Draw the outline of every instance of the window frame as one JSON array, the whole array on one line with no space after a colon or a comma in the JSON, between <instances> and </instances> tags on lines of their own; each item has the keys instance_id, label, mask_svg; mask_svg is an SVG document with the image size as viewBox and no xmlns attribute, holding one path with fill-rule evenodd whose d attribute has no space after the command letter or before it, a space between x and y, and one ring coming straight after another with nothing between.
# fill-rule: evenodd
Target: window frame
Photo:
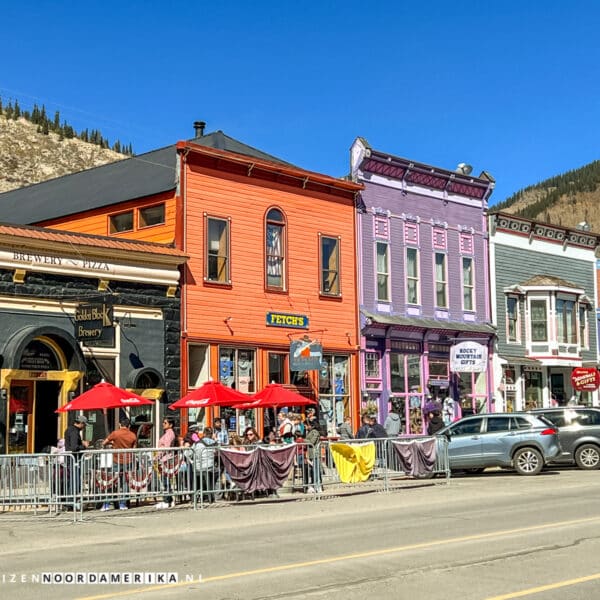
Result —
<instances>
[{"instance_id":1,"label":"window frame","mask_svg":"<svg viewBox=\"0 0 600 600\"><path fill-rule=\"evenodd\" d=\"M420 273L420 265L418 248L409 246L410 247L406 247L406 300L407 304L415 305L417 306L421 304ZM410 261L409 256L409 252L414 254L414 269L415 275L410 275L409 268ZM416 301L412 302L410 298L410 283L414 284L414 290L416 297Z\"/></svg>"},{"instance_id":2,"label":"window frame","mask_svg":"<svg viewBox=\"0 0 600 600\"><path fill-rule=\"evenodd\" d=\"M507 343L520 343L520 303L519 297L513 294L507 294L505 298L506 322L506 337ZM510 312L509 309L509 301L514 301L515 305L515 315L514 319L509 319ZM510 326L511 322L514 322L515 333L513 339L510 334Z\"/></svg>"},{"instance_id":3,"label":"window frame","mask_svg":"<svg viewBox=\"0 0 600 600\"><path fill-rule=\"evenodd\" d=\"M231 219L227 217L219 217L205 213L205 238L204 249L205 253L204 268L204 282L216 285L231 285ZM211 268L211 257L215 257L214 250L211 254L211 248L210 227L211 222L225 223L224 232L226 232L225 251L225 275L223 279L215 278L210 278ZM219 260L220 255L216 254L217 260ZM217 272L219 270L217 263Z\"/></svg>"},{"instance_id":4,"label":"window frame","mask_svg":"<svg viewBox=\"0 0 600 600\"><path fill-rule=\"evenodd\" d=\"M475 271L474 258L470 256L462 256L461 259L462 287L463 292L462 297L463 307L463 311L468 312L476 312L475 291ZM469 271L470 275L470 282L467 286L465 282L465 261L468 261L470 267ZM466 296L467 292L469 292L471 306L468 309L465 304Z\"/></svg>"},{"instance_id":5,"label":"window frame","mask_svg":"<svg viewBox=\"0 0 600 600\"><path fill-rule=\"evenodd\" d=\"M272 206L265 212L264 223L264 275L265 289L274 292L286 292L288 288L287 275L287 252L288 248L287 231L287 221L285 213L278 206ZM272 228L280 228L279 241L280 249L278 253L270 253L270 246L271 248L269 233ZM268 280L272 277L280 277L281 281L280 285L274 284ZM280 275L269 274L269 270L277 267L281 270ZM273 213L279 213L280 220L273 217ZM270 264L273 258L274 264Z\"/></svg>"},{"instance_id":6,"label":"window frame","mask_svg":"<svg viewBox=\"0 0 600 600\"><path fill-rule=\"evenodd\" d=\"M150 227L154 227L166 224L166 206L164 202L163 202L137 208L137 221L138 229L145 229ZM142 224L142 216L146 210L160 208L158 207L162 208L162 220L158 222L149 224Z\"/></svg>"},{"instance_id":7,"label":"window frame","mask_svg":"<svg viewBox=\"0 0 600 600\"><path fill-rule=\"evenodd\" d=\"M546 344L550 343L550 334L549 327L550 323L549 314L549 305L550 297L546 296L542 297L538 296L528 297L528 325L530 344ZM532 310L534 303L543 303L545 306L545 318L544 323L546 332L545 339L534 339L534 324Z\"/></svg>"},{"instance_id":8,"label":"window frame","mask_svg":"<svg viewBox=\"0 0 600 600\"><path fill-rule=\"evenodd\" d=\"M319 290L321 296L336 298L340 298L342 294L341 269L341 236L330 235L319 233ZM329 268L325 269L325 261L324 242L335 241L335 251L329 255ZM335 285L331 286L327 291L324 284L329 281L332 273L335 274ZM334 268L330 267L332 263L331 258L334 257L337 264ZM328 278L324 277L327 271ZM332 286L335 290L331 291Z\"/></svg>"},{"instance_id":9,"label":"window frame","mask_svg":"<svg viewBox=\"0 0 600 600\"><path fill-rule=\"evenodd\" d=\"M378 302L388 303L391 301L390 286L390 243L380 240L375 241L375 262L376 284L376 294ZM385 248L385 252L384 256L385 260L385 271L380 271L379 251L380 247ZM380 277L385 278L385 298L380 296Z\"/></svg>"},{"instance_id":10,"label":"window frame","mask_svg":"<svg viewBox=\"0 0 600 600\"><path fill-rule=\"evenodd\" d=\"M133 208L128 210L122 211L108 215L108 229L109 235L112 235L131 232L135 230L135 218ZM124 215L130 215L131 219L131 227L127 229L118 229L113 227L114 219Z\"/></svg>"},{"instance_id":11,"label":"window frame","mask_svg":"<svg viewBox=\"0 0 600 600\"><path fill-rule=\"evenodd\" d=\"M433 258L434 291L434 296L435 308L448 310L448 275L447 254L442 252L435 252ZM443 261L442 265L443 267L443 279L438 279L438 257L442 257ZM442 290L444 295L444 305L438 303L439 295L438 286L442 286Z\"/></svg>"},{"instance_id":12,"label":"window frame","mask_svg":"<svg viewBox=\"0 0 600 600\"><path fill-rule=\"evenodd\" d=\"M579 345L581 349L589 349L589 332L588 321L589 323L588 314L588 305L581 302L578 303L577 318L578 340Z\"/></svg>"},{"instance_id":13,"label":"window frame","mask_svg":"<svg viewBox=\"0 0 600 600\"><path fill-rule=\"evenodd\" d=\"M555 299L555 312L556 343L561 344L574 345L578 344L578 305L576 296L563 294L558 294Z\"/></svg>"}]
</instances>

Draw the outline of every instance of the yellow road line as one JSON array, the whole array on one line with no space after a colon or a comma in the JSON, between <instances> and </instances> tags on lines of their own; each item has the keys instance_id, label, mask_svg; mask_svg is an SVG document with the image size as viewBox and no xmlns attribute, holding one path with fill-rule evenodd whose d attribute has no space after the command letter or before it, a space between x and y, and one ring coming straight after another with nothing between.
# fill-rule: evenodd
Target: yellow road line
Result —
<instances>
[{"instance_id":1,"label":"yellow road line","mask_svg":"<svg viewBox=\"0 0 600 600\"><path fill-rule=\"evenodd\" d=\"M326 558L261 568L208 577L202 577L202 583L208 583L263 574L272 573L333 563L372 557L419 549L429 548L459 543L474 541L559 527L577 525L599 521L600 517L592 517L518 528L444 539L401 546L336 556ZM81 597L77 600L102 600L158 591L166 589L194 585L189 582L184 581L175 583L150 586L119 592L114 592L98 595ZM518 597L518 595L506 595L485 599L489 600L501 600ZM527 595L520 591L515 594Z\"/></svg>"},{"instance_id":2,"label":"yellow road line","mask_svg":"<svg viewBox=\"0 0 600 600\"><path fill-rule=\"evenodd\" d=\"M487 600L511 600L511 599L523 597L547 591L561 588L600 579L600 573L582 577L545 585L537 587L491 597L484 599Z\"/></svg>"}]
</instances>

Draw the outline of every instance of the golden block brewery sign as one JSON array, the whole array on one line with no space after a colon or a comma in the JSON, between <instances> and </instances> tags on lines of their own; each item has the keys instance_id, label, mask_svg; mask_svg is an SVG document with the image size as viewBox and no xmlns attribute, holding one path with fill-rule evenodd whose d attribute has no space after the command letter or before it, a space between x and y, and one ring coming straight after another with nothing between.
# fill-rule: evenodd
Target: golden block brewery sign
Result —
<instances>
[{"instance_id":1,"label":"golden block brewery sign","mask_svg":"<svg viewBox=\"0 0 600 600\"><path fill-rule=\"evenodd\" d=\"M99 303L91 303L81 304L76 307L75 314L75 336L77 340L85 345L92 346L114 346L113 305L107 301Z\"/></svg>"}]
</instances>

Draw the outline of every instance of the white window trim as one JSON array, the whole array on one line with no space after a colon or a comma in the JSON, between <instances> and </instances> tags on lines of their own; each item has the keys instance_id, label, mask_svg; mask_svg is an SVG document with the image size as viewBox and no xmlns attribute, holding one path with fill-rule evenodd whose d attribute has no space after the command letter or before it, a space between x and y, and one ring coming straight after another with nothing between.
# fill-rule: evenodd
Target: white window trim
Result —
<instances>
[{"instance_id":1,"label":"white window trim","mask_svg":"<svg viewBox=\"0 0 600 600\"><path fill-rule=\"evenodd\" d=\"M422 297L421 290L420 265L420 257L418 248L412 246L408 246L405 253L406 259L406 265L408 266L408 251L415 251L416 265L416 277L412 278L408 276L408 267L406 272L406 287L405 291L406 295L406 303L412 306L420 306ZM408 285L409 279L416 280L416 289L417 299L416 303L410 302L408 298L408 291L409 287Z\"/></svg>"},{"instance_id":2,"label":"white window trim","mask_svg":"<svg viewBox=\"0 0 600 600\"><path fill-rule=\"evenodd\" d=\"M520 300L518 295L512 294L506 294L505 299L506 328L506 332L505 332L507 344L521 344L521 319ZM516 302L516 319L515 323L516 333L516 339L514 340L509 339L509 330L508 323L509 325L508 314L508 300L513 298Z\"/></svg>"},{"instance_id":3,"label":"white window trim","mask_svg":"<svg viewBox=\"0 0 600 600\"><path fill-rule=\"evenodd\" d=\"M475 274L475 267L474 258L471 256L461 256L461 279L462 297L461 299L463 307L463 312L476 312ZM471 300L472 308L467 309L464 304L465 295L464 272L464 261L466 260L470 261L471 269L471 283L470 287L471 293Z\"/></svg>"},{"instance_id":4,"label":"white window trim","mask_svg":"<svg viewBox=\"0 0 600 600\"><path fill-rule=\"evenodd\" d=\"M539 295L527 295L527 337L528 347L531 348L538 345L549 345L553 339L555 340L556 336L553 330L553 323L551 307L551 295L549 291L547 294ZM547 335L546 340L540 341L533 341L532 329L531 310L531 305L532 301L544 301L546 305L546 325Z\"/></svg>"},{"instance_id":5,"label":"white window trim","mask_svg":"<svg viewBox=\"0 0 600 600\"><path fill-rule=\"evenodd\" d=\"M449 310L448 301L448 257L446 253L440 252L433 252L433 272L434 286L433 290L434 300L434 307L440 309L445 310ZM445 300L445 304L442 306L437 304L437 286L438 282L437 275L437 264L436 257L439 255L444 257L444 279L439 282L444 284Z\"/></svg>"},{"instance_id":6,"label":"white window trim","mask_svg":"<svg viewBox=\"0 0 600 600\"><path fill-rule=\"evenodd\" d=\"M378 302L383 303L391 303L391 284L390 261L390 244L380 240L376 242L375 255L375 294ZM385 258L386 266L385 264L386 271L379 271L379 264L378 257L379 255L377 251L380 245L386 247ZM379 298L379 274L386 274L386 299Z\"/></svg>"}]
</instances>

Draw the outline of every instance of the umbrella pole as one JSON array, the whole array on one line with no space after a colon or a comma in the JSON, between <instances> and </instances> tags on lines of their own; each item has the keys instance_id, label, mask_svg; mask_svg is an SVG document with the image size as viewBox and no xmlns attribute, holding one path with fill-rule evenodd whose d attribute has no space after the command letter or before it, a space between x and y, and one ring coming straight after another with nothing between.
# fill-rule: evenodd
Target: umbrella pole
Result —
<instances>
[{"instance_id":1,"label":"umbrella pole","mask_svg":"<svg viewBox=\"0 0 600 600\"><path fill-rule=\"evenodd\" d=\"M109 434L108 413L108 409L103 409L103 414L105 437L106 438Z\"/></svg>"}]
</instances>

